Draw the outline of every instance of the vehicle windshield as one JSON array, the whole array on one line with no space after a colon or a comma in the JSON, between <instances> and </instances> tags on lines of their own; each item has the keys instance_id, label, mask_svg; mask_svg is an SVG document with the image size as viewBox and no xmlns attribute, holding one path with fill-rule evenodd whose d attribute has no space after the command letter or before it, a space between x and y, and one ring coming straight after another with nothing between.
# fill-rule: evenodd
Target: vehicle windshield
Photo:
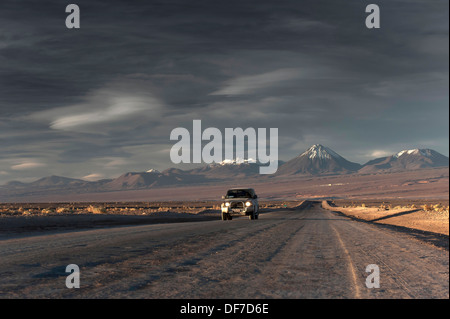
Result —
<instances>
[{"instance_id":1,"label":"vehicle windshield","mask_svg":"<svg viewBox=\"0 0 450 319\"><path fill-rule=\"evenodd\" d=\"M250 198L252 197L251 193L247 190L229 190L227 193L226 197L229 198Z\"/></svg>"}]
</instances>

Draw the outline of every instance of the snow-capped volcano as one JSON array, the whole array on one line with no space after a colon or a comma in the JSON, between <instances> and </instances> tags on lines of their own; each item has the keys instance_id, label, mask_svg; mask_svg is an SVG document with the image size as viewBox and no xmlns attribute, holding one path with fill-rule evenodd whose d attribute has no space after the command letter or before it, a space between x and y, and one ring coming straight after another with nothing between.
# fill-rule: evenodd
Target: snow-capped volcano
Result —
<instances>
[{"instance_id":1,"label":"snow-capped volcano","mask_svg":"<svg viewBox=\"0 0 450 319\"><path fill-rule=\"evenodd\" d=\"M314 158L323 159L332 159L333 157L338 158L342 158L341 156L329 148L323 146L319 144L315 144L310 147L310 148L300 155L300 157L302 156L306 156L311 159L316 159Z\"/></svg>"},{"instance_id":2,"label":"snow-capped volcano","mask_svg":"<svg viewBox=\"0 0 450 319\"><path fill-rule=\"evenodd\" d=\"M277 174L283 175L304 174L310 174L314 175L323 174L334 174L349 173L357 171L361 166L360 164L354 163L347 160L329 148L319 144L313 145L304 152L295 158L287 162L279 167Z\"/></svg>"},{"instance_id":3,"label":"snow-capped volcano","mask_svg":"<svg viewBox=\"0 0 450 319\"><path fill-rule=\"evenodd\" d=\"M433 152L436 153L438 153L430 149L412 149L410 150L403 150L393 155L394 157L398 158L405 155L420 155L426 157L433 157Z\"/></svg>"},{"instance_id":4,"label":"snow-capped volcano","mask_svg":"<svg viewBox=\"0 0 450 319\"><path fill-rule=\"evenodd\" d=\"M449 158L431 149L411 149L409 150L403 150L390 156L378 158L367 162L360 171L362 173L370 173L382 171L390 172L397 171L418 169L436 167L444 167L449 165Z\"/></svg>"}]
</instances>

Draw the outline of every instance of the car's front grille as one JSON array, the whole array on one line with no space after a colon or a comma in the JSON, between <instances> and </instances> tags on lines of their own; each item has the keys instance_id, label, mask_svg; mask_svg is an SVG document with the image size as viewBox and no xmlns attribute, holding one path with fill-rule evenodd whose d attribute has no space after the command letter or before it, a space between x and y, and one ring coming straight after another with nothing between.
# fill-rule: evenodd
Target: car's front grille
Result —
<instances>
[{"instance_id":1,"label":"car's front grille","mask_svg":"<svg viewBox=\"0 0 450 319\"><path fill-rule=\"evenodd\" d=\"M243 209L244 207L244 202L231 202L230 204L230 208L235 209Z\"/></svg>"}]
</instances>

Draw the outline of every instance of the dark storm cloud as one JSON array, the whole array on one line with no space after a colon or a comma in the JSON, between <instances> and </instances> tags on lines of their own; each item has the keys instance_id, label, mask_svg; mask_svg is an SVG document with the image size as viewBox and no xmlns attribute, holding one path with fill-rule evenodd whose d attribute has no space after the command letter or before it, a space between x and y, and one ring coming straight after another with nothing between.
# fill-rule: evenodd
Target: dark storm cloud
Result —
<instances>
[{"instance_id":1,"label":"dark storm cloud","mask_svg":"<svg viewBox=\"0 0 450 319\"><path fill-rule=\"evenodd\" d=\"M75 1L81 8L81 29L69 30L64 27L66 3L59 1L21 1L3 0L0 5L0 180L39 177L50 173L68 176L114 176L128 170L162 169L170 166L168 154L170 131L177 126L190 127L193 119L201 119L204 127L278 127L280 131L280 157L285 160L300 153L310 144L323 143L351 160L363 162L376 152L398 152L397 148L430 147L448 155L448 1L376 1L381 9L381 29L371 30L364 27L366 2L360 1L222 1Z\"/></svg>"}]
</instances>

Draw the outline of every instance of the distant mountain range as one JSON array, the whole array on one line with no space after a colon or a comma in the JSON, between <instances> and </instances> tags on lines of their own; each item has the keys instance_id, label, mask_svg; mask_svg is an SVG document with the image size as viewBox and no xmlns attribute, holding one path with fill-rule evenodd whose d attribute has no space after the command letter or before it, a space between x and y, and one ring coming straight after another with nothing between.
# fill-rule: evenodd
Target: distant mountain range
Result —
<instances>
[{"instance_id":1,"label":"distant mountain range","mask_svg":"<svg viewBox=\"0 0 450 319\"><path fill-rule=\"evenodd\" d=\"M226 180L250 178L255 179L261 179L271 177L276 178L286 176L313 176L355 174L370 174L384 172L395 172L428 168L449 167L449 158L433 150L427 149L420 149L404 150L393 155L372 160L363 165L351 162L327 147L317 144L312 146L300 155L286 162L280 161L278 171L273 176L259 175L259 163L250 162L238 163L229 161L188 170L181 170L174 167L161 172L151 169L145 172L128 172L114 179L105 179L97 181L88 181L57 176L45 177L30 183L24 183L16 181L12 181L0 187L1 197L20 196L47 194L103 192L154 188L168 186L219 183Z\"/></svg>"},{"instance_id":2,"label":"distant mountain range","mask_svg":"<svg viewBox=\"0 0 450 319\"><path fill-rule=\"evenodd\" d=\"M277 172L278 175L294 175L298 174L321 175L340 174L359 173L363 174L385 172L395 172L428 168L441 167L449 166L449 158L431 149L419 149L403 150L395 154L386 157L382 157L369 161L363 165L351 162L347 160L329 148L318 144L312 146L302 154L280 166Z\"/></svg>"}]
</instances>

